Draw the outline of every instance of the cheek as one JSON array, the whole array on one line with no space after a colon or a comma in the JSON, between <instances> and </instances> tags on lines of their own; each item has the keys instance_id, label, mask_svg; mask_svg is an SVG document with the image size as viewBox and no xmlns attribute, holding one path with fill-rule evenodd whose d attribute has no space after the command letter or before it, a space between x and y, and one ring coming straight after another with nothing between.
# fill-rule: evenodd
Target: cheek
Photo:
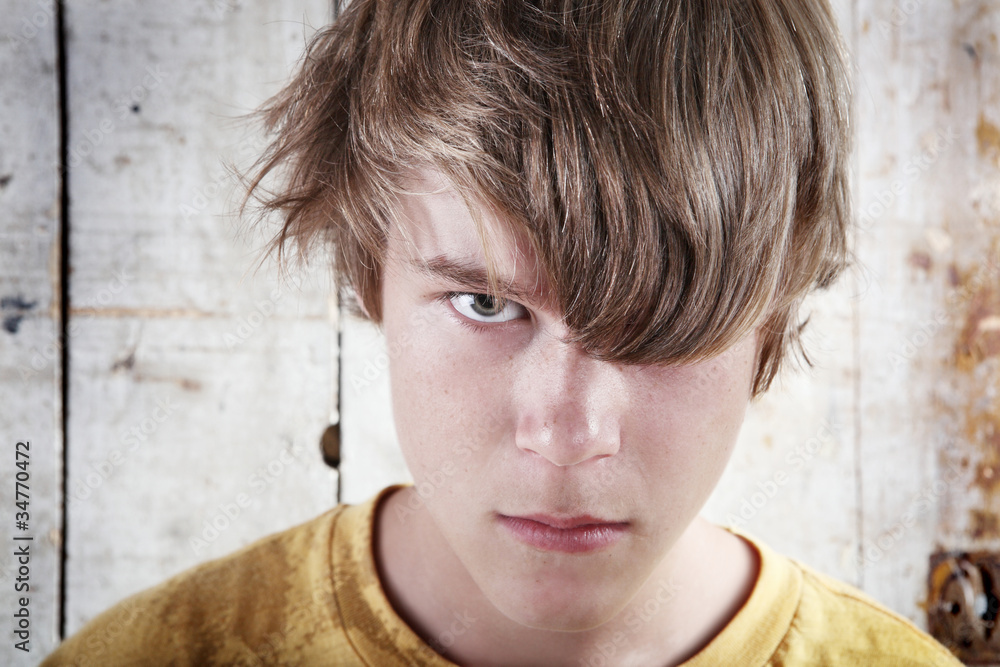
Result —
<instances>
[{"instance_id":1,"label":"cheek","mask_svg":"<svg viewBox=\"0 0 1000 667\"><path fill-rule=\"evenodd\" d=\"M656 434L633 438L634 447L640 449L638 470L651 501L660 508L658 515L675 519L697 512L719 480L731 456L739 425L722 429L717 421L704 423L692 418L682 420L657 420Z\"/></svg>"},{"instance_id":2,"label":"cheek","mask_svg":"<svg viewBox=\"0 0 1000 667\"><path fill-rule=\"evenodd\" d=\"M390 354L390 375L394 418L400 445L412 475L417 481L441 470L467 471L478 456L486 451L486 444L502 428L505 384L491 380L492 374L480 356L462 346L462 341L451 339L431 323L421 329L409 330L405 336L396 334L388 325L386 331L390 349L404 350L398 354Z\"/></svg>"},{"instance_id":3,"label":"cheek","mask_svg":"<svg viewBox=\"0 0 1000 667\"><path fill-rule=\"evenodd\" d=\"M751 359L741 358L725 359L681 370L664 370L661 375L645 373L638 404L657 407L636 412L637 419L632 424L631 441L643 448L642 456L646 479L669 480L673 482L653 489L655 494L676 498L679 493L691 494L692 501L710 493L723 471L733 451L748 406ZM654 449L648 443L658 443Z\"/></svg>"}]
</instances>

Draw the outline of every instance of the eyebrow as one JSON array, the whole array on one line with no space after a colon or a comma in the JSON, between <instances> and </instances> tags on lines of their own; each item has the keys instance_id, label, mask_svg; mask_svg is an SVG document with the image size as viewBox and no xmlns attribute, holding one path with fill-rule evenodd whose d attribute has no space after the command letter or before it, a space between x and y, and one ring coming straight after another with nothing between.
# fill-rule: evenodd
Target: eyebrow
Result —
<instances>
[{"instance_id":1,"label":"eyebrow","mask_svg":"<svg viewBox=\"0 0 1000 667\"><path fill-rule=\"evenodd\" d=\"M460 285L471 292L482 293L490 293L487 270L478 262L466 259L453 259L440 254L428 260L411 258L409 262L410 267L428 278L445 280ZM538 295L523 286L514 284L512 277L500 275L496 280L500 292L497 296L508 298L524 303L537 303L539 299Z\"/></svg>"}]
</instances>

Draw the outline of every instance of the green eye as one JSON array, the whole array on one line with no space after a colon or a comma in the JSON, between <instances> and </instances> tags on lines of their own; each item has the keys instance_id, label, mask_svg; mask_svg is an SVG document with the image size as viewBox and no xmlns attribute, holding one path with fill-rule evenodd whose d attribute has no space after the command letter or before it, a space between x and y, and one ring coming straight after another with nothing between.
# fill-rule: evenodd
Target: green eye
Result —
<instances>
[{"instance_id":1,"label":"green eye","mask_svg":"<svg viewBox=\"0 0 1000 667\"><path fill-rule=\"evenodd\" d=\"M526 313L524 306L515 302L481 293L455 293L448 296L452 305L458 313L473 321L487 323L500 323L524 317Z\"/></svg>"}]
</instances>

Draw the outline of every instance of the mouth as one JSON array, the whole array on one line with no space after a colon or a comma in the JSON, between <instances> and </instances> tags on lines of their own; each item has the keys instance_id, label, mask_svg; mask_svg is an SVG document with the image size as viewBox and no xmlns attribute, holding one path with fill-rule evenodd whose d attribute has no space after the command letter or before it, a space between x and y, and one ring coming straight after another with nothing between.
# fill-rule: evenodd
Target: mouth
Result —
<instances>
[{"instance_id":1,"label":"mouth","mask_svg":"<svg viewBox=\"0 0 1000 667\"><path fill-rule=\"evenodd\" d=\"M540 514L521 516L511 516L499 514L498 519L501 525L517 540L538 550L571 553L588 553L610 547L624 537L629 527L628 522L615 522L602 520L586 515L577 517L563 518Z\"/></svg>"}]
</instances>

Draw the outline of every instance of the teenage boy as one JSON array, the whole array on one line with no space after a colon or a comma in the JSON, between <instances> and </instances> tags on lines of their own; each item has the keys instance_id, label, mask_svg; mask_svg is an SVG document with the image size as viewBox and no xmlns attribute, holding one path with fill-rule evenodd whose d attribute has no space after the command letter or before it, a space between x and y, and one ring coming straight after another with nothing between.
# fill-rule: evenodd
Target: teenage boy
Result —
<instances>
[{"instance_id":1,"label":"teenage boy","mask_svg":"<svg viewBox=\"0 0 1000 667\"><path fill-rule=\"evenodd\" d=\"M849 86L845 56L830 9L823 0L353 0L334 24L314 38L298 76L262 113L275 138L249 185L251 193L284 219L274 246L330 244L341 285L388 337L395 428L416 485L388 488L364 506L342 507L124 601L64 644L47 664L640 665L956 665L953 656L914 626L852 589L696 516L729 460L748 402L767 388L801 329L797 307L808 291L830 284L844 267L848 226ZM283 173L280 186L263 191L261 178Z\"/></svg>"}]
</instances>

